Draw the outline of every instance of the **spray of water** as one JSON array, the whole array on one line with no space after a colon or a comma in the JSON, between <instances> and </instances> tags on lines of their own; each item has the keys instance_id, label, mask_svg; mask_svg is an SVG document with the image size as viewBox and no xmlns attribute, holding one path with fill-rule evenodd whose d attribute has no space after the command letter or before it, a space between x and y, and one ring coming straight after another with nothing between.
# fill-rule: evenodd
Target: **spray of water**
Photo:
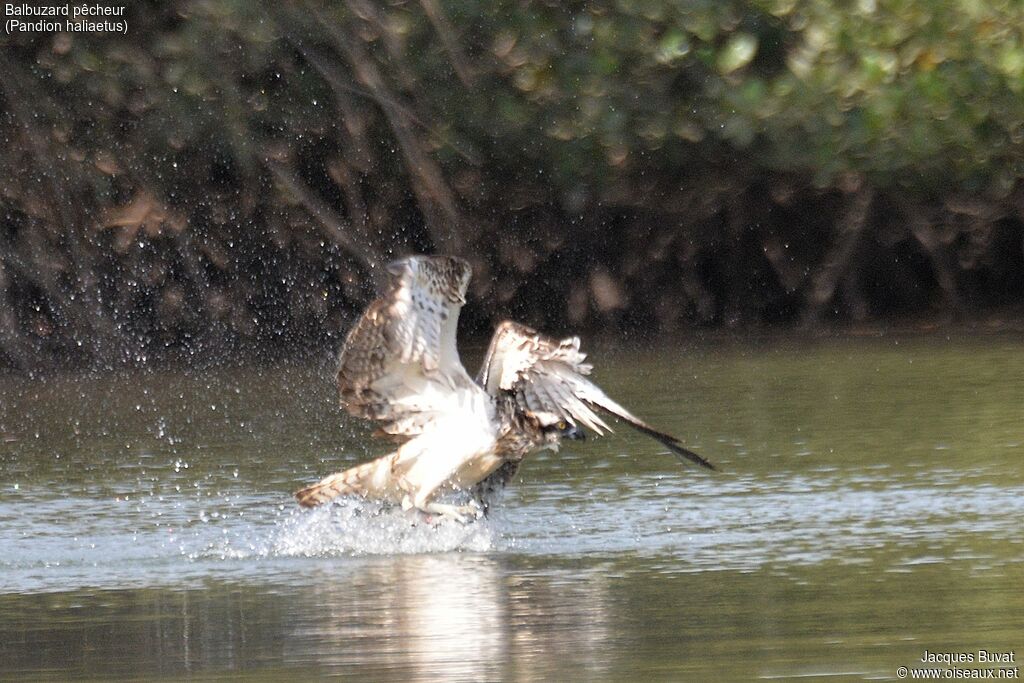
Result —
<instances>
[{"instance_id":1,"label":"spray of water","mask_svg":"<svg viewBox=\"0 0 1024 683\"><path fill-rule=\"evenodd\" d=\"M482 519L466 524L444 519L426 519L421 515L361 500L343 500L311 511L290 507L277 509L273 519L249 519L243 522L221 520L219 524L204 524L194 528L191 538L181 540L180 549L193 560L301 557L333 557L433 553L460 551L482 552L493 548L498 534L491 520ZM260 517L259 512L254 509L249 517Z\"/></svg>"}]
</instances>

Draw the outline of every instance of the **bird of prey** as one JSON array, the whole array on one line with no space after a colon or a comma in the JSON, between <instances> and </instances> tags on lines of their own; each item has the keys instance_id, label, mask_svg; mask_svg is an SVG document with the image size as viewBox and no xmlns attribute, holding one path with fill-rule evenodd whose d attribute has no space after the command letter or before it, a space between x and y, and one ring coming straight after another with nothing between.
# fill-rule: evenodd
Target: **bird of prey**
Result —
<instances>
[{"instance_id":1,"label":"bird of prey","mask_svg":"<svg viewBox=\"0 0 1024 683\"><path fill-rule=\"evenodd\" d=\"M295 494L301 506L312 507L348 493L463 521L486 510L490 494L510 481L525 456L544 447L556 450L562 438L583 439L585 427L599 435L611 430L598 413L610 414L660 442L673 453L707 469L716 469L706 459L683 447L676 438L656 430L611 399L586 377L591 371L577 337L555 340L519 323L505 321L497 327L477 378L471 378L461 363L456 346L457 322L471 275L470 265L461 258L446 256L410 256L387 265L390 282L385 293L370 304L348 334L341 351L336 377L342 406L349 414L381 423L377 435L388 435L402 442L395 452L327 477ZM451 490L471 492L472 497L467 505L442 504L435 497Z\"/></svg>"}]
</instances>

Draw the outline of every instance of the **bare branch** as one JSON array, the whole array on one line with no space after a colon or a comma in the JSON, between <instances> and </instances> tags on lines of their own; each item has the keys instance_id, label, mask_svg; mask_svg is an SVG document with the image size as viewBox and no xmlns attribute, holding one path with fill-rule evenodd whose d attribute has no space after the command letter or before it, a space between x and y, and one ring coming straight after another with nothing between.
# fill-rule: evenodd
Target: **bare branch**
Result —
<instances>
[{"instance_id":1,"label":"bare branch","mask_svg":"<svg viewBox=\"0 0 1024 683\"><path fill-rule=\"evenodd\" d=\"M296 198L316 221L327 238L350 254L371 273L374 279L382 277L381 260L370 245L352 238L353 229L351 225L336 213L313 193L292 170L279 162L269 160L266 165L284 188Z\"/></svg>"},{"instance_id":2,"label":"bare branch","mask_svg":"<svg viewBox=\"0 0 1024 683\"><path fill-rule=\"evenodd\" d=\"M873 199L873 191L863 187L855 194L838 226L838 234L831 248L812 278L807 298L804 319L805 324L815 323L820 317L824 308L833 298L838 284L851 266L852 260L860 243Z\"/></svg>"},{"instance_id":3,"label":"bare branch","mask_svg":"<svg viewBox=\"0 0 1024 683\"><path fill-rule=\"evenodd\" d=\"M421 5L435 30L438 34L447 53L456 74L465 87L469 87L473 85L475 78L474 74L467 64L452 27L442 9L436 0L420 0Z\"/></svg>"}]
</instances>

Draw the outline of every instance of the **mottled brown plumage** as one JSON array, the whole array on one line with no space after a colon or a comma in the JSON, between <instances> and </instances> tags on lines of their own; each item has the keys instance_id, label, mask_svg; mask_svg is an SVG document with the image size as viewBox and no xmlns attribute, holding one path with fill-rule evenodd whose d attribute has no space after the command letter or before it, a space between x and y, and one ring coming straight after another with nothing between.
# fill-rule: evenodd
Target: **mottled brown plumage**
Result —
<instances>
[{"instance_id":1,"label":"mottled brown plumage","mask_svg":"<svg viewBox=\"0 0 1024 683\"><path fill-rule=\"evenodd\" d=\"M457 506L435 503L436 494L445 490L471 491L481 502L511 479L524 457L542 447L557 449L562 437L582 438L581 425L599 434L610 429L596 411L613 415L663 443L669 450L711 470L714 466L685 448L674 437L655 430L608 397L586 378L590 371L577 336L556 341L520 324L505 321L497 328L476 381L469 377L459 359L456 344L457 322L470 277L470 265L458 257L407 257L388 266L391 281L386 291L368 307L347 336L339 357L337 380L342 407L352 415L381 422L380 432L404 442L395 452L331 476L296 493L301 506L315 506L344 493L399 503L404 507L461 518L480 511L480 505Z\"/></svg>"},{"instance_id":2,"label":"mottled brown plumage","mask_svg":"<svg viewBox=\"0 0 1024 683\"><path fill-rule=\"evenodd\" d=\"M401 418L416 417L421 411L418 405L411 409L404 403L395 404L381 389L390 387L387 376L411 368L430 379L445 378L465 387L472 383L458 360L455 339L458 315L463 304L471 272L468 262L455 257L411 257L390 264L387 269L392 278L388 291L370 305L348 334L340 354L336 378L343 409L356 416L393 423L382 428L385 433L407 436L416 435L423 428L422 420L413 419L403 423Z\"/></svg>"}]
</instances>

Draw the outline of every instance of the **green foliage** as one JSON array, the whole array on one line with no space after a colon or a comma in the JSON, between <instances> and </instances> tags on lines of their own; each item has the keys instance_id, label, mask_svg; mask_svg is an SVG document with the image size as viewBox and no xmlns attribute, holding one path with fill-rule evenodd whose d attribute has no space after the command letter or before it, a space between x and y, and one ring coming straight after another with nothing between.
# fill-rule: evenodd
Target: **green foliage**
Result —
<instances>
[{"instance_id":1,"label":"green foliage","mask_svg":"<svg viewBox=\"0 0 1024 683\"><path fill-rule=\"evenodd\" d=\"M1024 127L1024 5L1004 0L934 3L929 0L800 2L793 0L622 2L593 3L447 2L443 6L475 79L468 88L454 79L449 55L418 4L395 2L381 7L385 30L362 30L369 51L390 74L400 65L421 88L432 120L425 122L443 162L463 163L459 150L483 150L500 167L541 169L568 191L580 185L594 191L634 173L678 173L702 163L728 165L739 156L755 167L808 174L826 188L844 173L864 174L879 185L909 187L926 193L962 189L1005 197L1021 174ZM126 40L97 36L36 40L32 57L60 90L59 100L81 111L105 106L110 119L127 109L141 140L127 140L157 158L193 139L217 139L244 168L254 167L258 144L267 138L294 142L308 130L326 129L338 122L329 87L295 52L294 36L332 51L329 26L253 3L194 1L151 6ZM344 24L353 13L350 5L311 6L328 23ZM96 120L88 134L112 133L112 121ZM404 51L402 65L382 45L390 39Z\"/></svg>"},{"instance_id":2,"label":"green foliage","mask_svg":"<svg viewBox=\"0 0 1024 683\"><path fill-rule=\"evenodd\" d=\"M478 3L458 3L458 16L484 31L474 32L480 51L495 61L498 78L478 90L459 119L497 124L490 129L510 155L524 148L513 141L542 134L547 138L535 156L550 159L554 172L566 182L607 182L628 169L673 171L692 163L694 157L728 165L738 154L755 166L810 174L824 188L845 173L863 174L882 186L910 187L927 193L961 189L1005 196L1021 173L1024 135L1024 6L1014 2L933 3L929 0L801 2L789 0L764 0L753 2L634 2L536 5L489 3L474 16Z\"/></svg>"}]
</instances>

